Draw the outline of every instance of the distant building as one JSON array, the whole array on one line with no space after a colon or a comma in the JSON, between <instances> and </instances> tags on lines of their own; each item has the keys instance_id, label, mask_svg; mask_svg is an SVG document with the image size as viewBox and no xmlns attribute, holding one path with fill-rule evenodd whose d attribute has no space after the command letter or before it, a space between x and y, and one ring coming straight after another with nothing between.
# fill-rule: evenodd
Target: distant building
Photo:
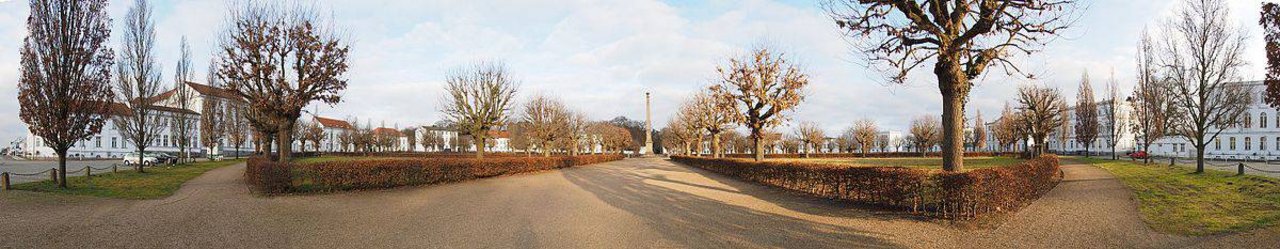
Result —
<instances>
[{"instance_id":1,"label":"distant building","mask_svg":"<svg viewBox=\"0 0 1280 249\"><path fill-rule=\"evenodd\" d=\"M1049 151L1058 154L1083 154L1086 148L1084 143L1077 141L1075 130L1076 119L1075 106L1071 106L1067 109L1065 129L1060 129L1050 134L1046 139ZM1113 150L1110 146L1112 128L1104 120L1107 116L1113 101L1108 100L1097 103L1098 126L1099 132L1087 149L1094 154L1109 154ZM1118 109L1116 123L1123 126L1122 132L1116 138L1116 153L1123 154L1134 150L1136 135L1130 130L1132 105L1122 103ZM1062 132L1066 133L1066 140L1062 142Z\"/></svg>"},{"instance_id":2,"label":"distant building","mask_svg":"<svg viewBox=\"0 0 1280 249\"><path fill-rule=\"evenodd\" d=\"M1262 81L1239 82L1249 88L1249 104L1244 114L1238 117L1242 124L1238 126L1218 128L1221 133L1207 145L1204 153L1206 158L1215 159L1272 160L1280 160L1280 116L1276 109L1266 104L1264 98L1265 86ZM1196 155L1194 145L1186 137L1178 136L1167 136L1152 143L1149 154L1160 156L1193 157ZM1217 131L1211 130L1209 135Z\"/></svg>"}]
</instances>

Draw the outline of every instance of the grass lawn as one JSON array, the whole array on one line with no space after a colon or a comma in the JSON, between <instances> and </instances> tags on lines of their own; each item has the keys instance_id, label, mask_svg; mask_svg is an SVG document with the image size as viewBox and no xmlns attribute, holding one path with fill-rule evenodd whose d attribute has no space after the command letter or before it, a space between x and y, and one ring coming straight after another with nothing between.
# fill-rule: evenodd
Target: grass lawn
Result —
<instances>
[{"instance_id":1,"label":"grass lawn","mask_svg":"<svg viewBox=\"0 0 1280 249\"><path fill-rule=\"evenodd\" d=\"M920 157L910 157L906 158L819 158L805 159L801 158L797 159L768 159L771 160L809 162L823 163L845 165L859 167L875 167L894 166L931 169L941 169L942 162L941 158L933 157L928 158ZM1012 165L1020 163L1026 160L1012 157L969 157L964 159L964 166L966 170L971 169L975 169L996 167Z\"/></svg>"},{"instance_id":2,"label":"grass lawn","mask_svg":"<svg viewBox=\"0 0 1280 249\"><path fill-rule=\"evenodd\" d=\"M1232 172L1208 170L1203 174L1193 174L1194 169L1183 167L1169 167L1165 164L1156 163L1144 165L1127 161L1114 161L1099 159L1075 158L1108 170L1132 189L1139 202L1139 209L1148 225L1159 232L1184 235L1207 235L1243 231L1258 228L1276 226L1280 216L1280 180L1254 175L1237 176Z\"/></svg>"},{"instance_id":3,"label":"grass lawn","mask_svg":"<svg viewBox=\"0 0 1280 249\"><path fill-rule=\"evenodd\" d=\"M97 175L90 177L68 175L68 189L58 188L56 182L47 180L13 185L13 189L53 193L127 199L155 199L170 196L184 183L210 170L221 167L243 162L243 160L223 160L225 161L203 162L192 163L168 167L160 166L147 169L146 173L138 173L131 168L119 168L120 172Z\"/></svg>"}]
</instances>

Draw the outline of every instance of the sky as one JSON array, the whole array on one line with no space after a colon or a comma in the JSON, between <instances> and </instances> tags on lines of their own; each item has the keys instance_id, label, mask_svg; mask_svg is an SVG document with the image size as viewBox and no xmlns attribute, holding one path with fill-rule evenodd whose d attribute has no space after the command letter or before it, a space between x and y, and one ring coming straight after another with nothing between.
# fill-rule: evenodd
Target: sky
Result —
<instances>
[{"instance_id":1,"label":"sky","mask_svg":"<svg viewBox=\"0 0 1280 249\"><path fill-rule=\"evenodd\" d=\"M494 0L332 0L315 4L351 44L349 85L337 105L318 104L307 108L324 116L340 118L354 117L374 123L402 127L435 123L443 117L439 110L446 75L452 70L483 61L503 62L519 83L518 102L537 94L551 96L599 121L619 116L644 119L644 92L652 92L654 127L663 127L683 100L714 82L716 67L762 43L782 50L811 77L804 102L788 116L791 124L813 120L832 135L860 119L874 119L883 129L905 131L912 117L941 114L941 99L935 81L928 73L914 74L907 84L888 84L879 72L869 71L817 1L727 0L534 0L516 1ZM1072 104L1083 72L1088 72L1097 95L1106 94L1103 85L1112 75L1126 94L1132 86L1135 46L1142 30L1166 20L1178 3L1170 0L1134 0L1130 1L1087 1L1074 27L1033 55L1018 57L1018 64L1038 74L1035 80L1009 76L996 70L977 80L968 108L969 116L980 110L988 121L998 114L1005 102L1011 102L1019 85L1036 84L1059 88ZM163 79L172 79L181 37L190 40L197 78L202 79L226 17L227 0L189 0L185 1L153 1L157 35L157 51ZM20 120L16 92L19 48L26 34L27 0L0 0L0 140L9 141L25 136L28 127ZM1245 80L1261 80L1265 63L1261 30L1256 23L1260 6L1257 0L1230 0L1231 19L1250 34ZM110 1L114 38L122 28L120 21L132 1ZM778 129L789 131L794 125ZM120 47L118 39L111 46Z\"/></svg>"}]
</instances>

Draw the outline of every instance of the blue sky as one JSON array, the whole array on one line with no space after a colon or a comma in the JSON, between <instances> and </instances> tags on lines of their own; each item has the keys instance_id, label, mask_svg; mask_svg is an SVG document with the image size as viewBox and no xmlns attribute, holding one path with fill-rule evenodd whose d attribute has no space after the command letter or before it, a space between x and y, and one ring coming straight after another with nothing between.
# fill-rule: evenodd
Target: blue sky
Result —
<instances>
[{"instance_id":1,"label":"blue sky","mask_svg":"<svg viewBox=\"0 0 1280 249\"><path fill-rule=\"evenodd\" d=\"M557 97L596 120L622 116L642 118L643 91L653 91L655 126L662 127L682 99L713 80L715 66L755 45L766 43L787 51L813 78L808 98L791 116L794 121L816 121L832 134L862 118L875 119L883 128L902 130L913 116L940 114L940 97L931 77L924 73L907 85L887 85L876 72L868 72L815 1L725 0L693 1L597 0L428 0L370 1L336 0L317 3L352 42L350 85L340 105L315 107L323 115L341 118L352 116L402 126L433 123L441 118L438 109L445 74L456 67L483 60L503 61L521 82L519 99L540 93ZM991 120L1020 84L1041 84L1058 87L1073 100L1081 73L1088 70L1098 95L1104 93L1101 85L1112 72L1126 93L1132 84L1133 56L1138 33L1146 26L1153 26L1169 14L1176 2L1163 0L1093 1L1071 32L1042 48L1045 52L1018 60L1026 67L1042 73L1038 81L1007 77L997 71L979 80L968 110L981 110ZM193 49L195 68L201 80L223 22L226 0L155 1L159 56L165 79L171 79L180 37L187 36ZM26 0L0 0L0 140L6 141L25 135L26 126L17 117L16 83L18 49L25 34ZM1252 33L1247 79L1261 79L1263 62L1261 31L1257 27L1258 1L1229 1L1234 20ZM110 1L112 17L120 19L131 1Z\"/></svg>"}]
</instances>

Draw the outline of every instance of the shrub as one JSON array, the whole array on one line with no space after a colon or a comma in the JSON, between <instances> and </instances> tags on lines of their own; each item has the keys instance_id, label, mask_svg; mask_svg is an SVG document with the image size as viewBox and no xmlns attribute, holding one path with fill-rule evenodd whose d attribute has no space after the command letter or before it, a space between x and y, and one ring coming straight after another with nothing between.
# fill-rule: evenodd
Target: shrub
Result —
<instances>
[{"instance_id":1,"label":"shrub","mask_svg":"<svg viewBox=\"0 0 1280 249\"><path fill-rule=\"evenodd\" d=\"M860 153L816 153L810 154L810 158L889 158L912 157L920 157L922 154L918 152L879 152L875 153L869 153L865 156ZM965 152L964 157L989 157L1002 155L1002 153L992 152ZM804 158L804 154L785 153L783 154L765 154L765 158ZM726 154L725 157L734 158L754 158L754 154ZM924 157L941 157L941 152L926 152Z\"/></svg>"},{"instance_id":2,"label":"shrub","mask_svg":"<svg viewBox=\"0 0 1280 249\"><path fill-rule=\"evenodd\" d=\"M818 163L765 161L761 162L746 159L724 158L720 159L680 156L672 156L673 160L692 166L736 178L805 193L820 197L885 207L942 218L963 219L975 217L988 213L1018 209L1051 189L1061 179L1057 156L1042 156L1017 165L960 172L933 173L929 170L899 167L852 167Z\"/></svg>"},{"instance_id":3,"label":"shrub","mask_svg":"<svg viewBox=\"0 0 1280 249\"><path fill-rule=\"evenodd\" d=\"M247 170L245 174L265 174L245 177L255 186L255 190L266 193L332 191L385 188L455 182L488 177L555 169L604 162L621 160L623 155L584 155L575 157L568 156L554 157L503 157L479 159L469 158L446 158L422 157L332 161L306 164L274 163L266 160L250 161L250 167L254 170ZM282 185L286 191L271 191Z\"/></svg>"},{"instance_id":4,"label":"shrub","mask_svg":"<svg viewBox=\"0 0 1280 249\"><path fill-rule=\"evenodd\" d=\"M290 187L290 165L286 163L282 163L274 162L265 157L259 156L254 156L247 159L245 175L246 182L250 185L252 190L261 193L271 194L287 192Z\"/></svg>"}]
</instances>

